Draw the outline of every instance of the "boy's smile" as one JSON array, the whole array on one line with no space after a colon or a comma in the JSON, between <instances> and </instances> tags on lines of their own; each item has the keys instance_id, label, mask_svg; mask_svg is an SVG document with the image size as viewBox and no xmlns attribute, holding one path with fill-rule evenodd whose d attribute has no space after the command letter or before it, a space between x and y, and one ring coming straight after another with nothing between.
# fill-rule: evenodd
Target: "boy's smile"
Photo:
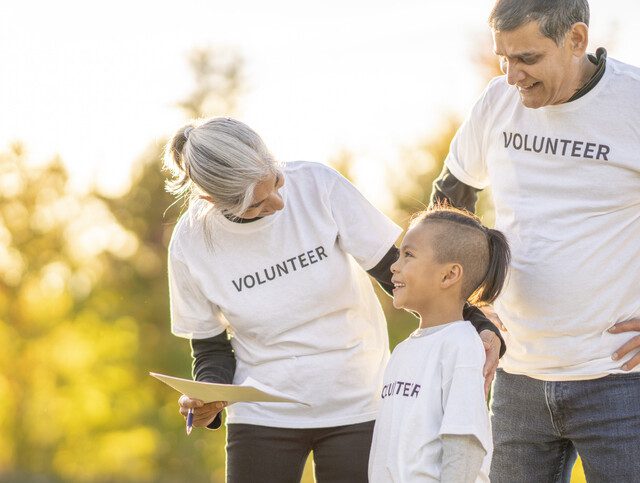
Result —
<instances>
[{"instance_id":1,"label":"boy's smile","mask_svg":"<svg viewBox=\"0 0 640 483\"><path fill-rule=\"evenodd\" d=\"M394 298L393 305L397 308L403 308L420 312L428 307L438 291L442 266L436 262L432 249L433 241L432 226L417 225L408 231L402 242L398 260L390 267L393 274L391 281L394 285L393 294Z\"/></svg>"}]
</instances>

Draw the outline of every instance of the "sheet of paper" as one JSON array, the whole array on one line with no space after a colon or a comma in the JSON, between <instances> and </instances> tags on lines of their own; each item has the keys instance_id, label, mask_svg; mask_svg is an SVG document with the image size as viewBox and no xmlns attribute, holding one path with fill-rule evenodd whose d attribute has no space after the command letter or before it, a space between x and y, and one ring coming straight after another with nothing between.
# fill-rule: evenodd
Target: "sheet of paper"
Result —
<instances>
[{"instance_id":1,"label":"sheet of paper","mask_svg":"<svg viewBox=\"0 0 640 483\"><path fill-rule=\"evenodd\" d=\"M302 404L308 406L308 404L298 400L291 396L278 391L249 377L240 385L201 382L150 372L149 374L190 398L199 399L206 403L216 401L226 401L230 403L237 402L286 402Z\"/></svg>"}]
</instances>

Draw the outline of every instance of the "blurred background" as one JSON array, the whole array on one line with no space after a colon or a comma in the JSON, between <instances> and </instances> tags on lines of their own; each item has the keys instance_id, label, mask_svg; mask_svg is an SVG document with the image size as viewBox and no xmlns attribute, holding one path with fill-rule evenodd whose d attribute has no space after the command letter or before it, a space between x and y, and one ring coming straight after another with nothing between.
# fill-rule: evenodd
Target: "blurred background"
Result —
<instances>
[{"instance_id":1,"label":"blurred background","mask_svg":"<svg viewBox=\"0 0 640 483\"><path fill-rule=\"evenodd\" d=\"M424 207L456 128L488 80L499 73L486 22L492 4L490 0L414 1L389 2L352 0L315 3L288 0L184 1L40 2L27 1L2 4L0 11L0 256L0 482L224 481L224 431L196 431L187 439L177 408L177 394L147 375L152 371L190 377L189 343L170 334L165 260L168 241L181 209L164 190L160 157L167 138L190 118L222 115L238 117L259 132L279 160L311 159L332 165L355 183L371 201L404 227L411 213ZM640 66L635 34L640 28L640 6L632 0L592 0L591 51L602 45L618 60ZM387 316L392 347L416 327L415 318L393 309L387 296L379 293ZM486 223L492 224L491 195L483 192L478 209ZM572 481L585 481L579 467ZM304 481L312 481L309 464Z\"/></svg>"}]
</instances>

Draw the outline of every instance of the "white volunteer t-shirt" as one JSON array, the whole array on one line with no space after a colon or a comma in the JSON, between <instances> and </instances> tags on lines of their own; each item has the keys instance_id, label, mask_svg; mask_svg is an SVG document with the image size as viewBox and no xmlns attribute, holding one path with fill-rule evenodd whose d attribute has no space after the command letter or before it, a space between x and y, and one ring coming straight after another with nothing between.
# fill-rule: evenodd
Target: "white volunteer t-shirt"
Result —
<instances>
[{"instance_id":1,"label":"white volunteer t-shirt","mask_svg":"<svg viewBox=\"0 0 640 483\"><path fill-rule=\"evenodd\" d=\"M385 319L366 270L373 268L394 244L402 230L375 208L345 179L334 170L322 164L307 162L290 162L283 169L285 184L280 191L285 203L284 209L260 220L246 224L234 223L219 215L211 215L209 230L214 246L208 247L203 223L187 215L180 219L174 231L169 250L169 275L173 334L183 337L200 339L214 336L229 328L234 335L232 343L237 361L234 383L241 383L248 376L307 403L312 407L288 403L236 403L228 407L227 422L294 428L326 427L358 423L374 419L377 413L380 382L388 356L388 340Z\"/></svg>"},{"instance_id":2,"label":"white volunteer t-shirt","mask_svg":"<svg viewBox=\"0 0 640 483\"><path fill-rule=\"evenodd\" d=\"M524 108L515 87L509 86L503 76L491 82L454 138L446 164L455 177L464 183L480 189L491 184L496 210L496 228L503 231L509 240L513 257L509 281L494 307L509 332L504 333L507 351L500 364L508 372L548 380L576 380L594 378L621 371L622 362L610 359L614 350L633 337L634 333L609 334L606 329L617 323L640 315L640 70L608 58L604 76L590 92L573 102L536 109Z\"/></svg>"},{"instance_id":3,"label":"white volunteer t-shirt","mask_svg":"<svg viewBox=\"0 0 640 483\"><path fill-rule=\"evenodd\" d=\"M484 379L482 375L485 353L481 340L470 322L460 321L429 329L419 329L394 349L384 375L383 386L381 393L382 401L375 427L369 462L369 479L370 483L440 481L442 458L442 445L441 436L447 434L475 436L487 452L477 482L487 482L492 450L491 428L484 393Z\"/></svg>"}]
</instances>

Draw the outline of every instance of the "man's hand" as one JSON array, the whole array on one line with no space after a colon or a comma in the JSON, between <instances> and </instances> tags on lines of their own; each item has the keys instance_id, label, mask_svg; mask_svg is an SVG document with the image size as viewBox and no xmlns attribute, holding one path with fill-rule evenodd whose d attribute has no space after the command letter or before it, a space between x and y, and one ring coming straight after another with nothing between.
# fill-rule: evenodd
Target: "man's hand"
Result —
<instances>
[{"instance_id":1,"label":"man's hand","mask_svg":"<svg viewBox=\"0 0 640 483\"><path fill-rule=\"evenodd\" d=\"M505 332L507 331L506 327L502 323L499 317L495 312L491 305L487 305L479 308L484 314L500 331Z\"/></svg>"},{"instance_id":2,"label":"man's hand","mask_svg":"<svg viewBox=\"0 0 640 483\"><path fill-rule=\"evenodd\" d=\"M630 339L613 353L612 358L614 360L620 360L626 355L634 351L636 351L632 358L626 362L621 367L623 370L628 371L640 364L640 334L637 334ZM609 329L609 332L617 334L624 332L640 332L640 318L635 318L622 322L618 323Z\"/></svg>"},{"instance_id":3,"label":"man's hand","mask_svg":"<svg viewBox=\"0 0 640 483\"><path fill-rule=\"evenodd\" d=\"M493 381L498 364L501 345L500 339L498 337L495 333L489 330L483 330L479 334L484 346L486 355L486 359L483 371L483 375L485 379L485 396L488 396L489 390Z\"/></svg>"},{"instance_id":4,"label":"man's hand","mask_svg":"<svg viewBox=\"0 0 640 483\"><path fill-rule=\"evenodd\" d=\"M227 406L227 402L221 401L206 403L198 399L192 399L183 394L179 399L179 411L182 416L186 418L189 409L193 409L193 427L205 427L212 423L219 412Z\"/></svg>"}]
</instances>

